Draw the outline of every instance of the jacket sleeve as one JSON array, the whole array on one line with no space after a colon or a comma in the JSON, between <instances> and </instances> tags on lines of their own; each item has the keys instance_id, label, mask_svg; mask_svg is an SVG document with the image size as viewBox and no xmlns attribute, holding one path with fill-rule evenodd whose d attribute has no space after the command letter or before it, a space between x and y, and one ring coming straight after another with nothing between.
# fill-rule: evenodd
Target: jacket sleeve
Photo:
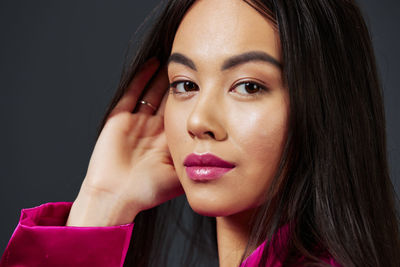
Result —
<instances>
[{"instance_id":1,"label":"jacket sleeve","mask_svg":"<svg viewBox=\"0 0 400 267\"><path fill-rule=\"evenodd\" d=\"M85 227L65 226L72 204L72 202L55 202L43 204L37 207L22 210L19 222L8 244L0 261L0 267L20 266L95 266L99 267L104 266L122 266L128 249L133 228L133 223L124 225L105 227Z\"/></svg>"}]
</instances>

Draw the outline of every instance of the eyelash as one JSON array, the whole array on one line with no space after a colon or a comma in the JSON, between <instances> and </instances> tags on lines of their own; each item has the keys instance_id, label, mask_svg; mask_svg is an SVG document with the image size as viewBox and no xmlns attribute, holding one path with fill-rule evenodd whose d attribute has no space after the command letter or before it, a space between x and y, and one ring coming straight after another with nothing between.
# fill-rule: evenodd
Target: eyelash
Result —
<instances>
[{"instance_id":1,"label":"eyelash","mask_svg":"<svg viewBox=\"0 0 400 267\"><path fill-rule=\"evenodd\" d=\"M261 90L259 90L255 93L241 94L240 92L241 97L250 97L252 98L257 97L264 93L268 92L268 88L261 84L257 82L250 80L244 80L234 85L230 91L237 88L238 86L243 85L247 83L250 84L255 85ZM192 92L177 92L176 89L179 84L183 83L188 82L197 87L199 87L197 85L189 80L177 80L179 81L172 82L169 87L170 89L170 93L177 95L188 95Z\"/></svg>"}]
</instances>

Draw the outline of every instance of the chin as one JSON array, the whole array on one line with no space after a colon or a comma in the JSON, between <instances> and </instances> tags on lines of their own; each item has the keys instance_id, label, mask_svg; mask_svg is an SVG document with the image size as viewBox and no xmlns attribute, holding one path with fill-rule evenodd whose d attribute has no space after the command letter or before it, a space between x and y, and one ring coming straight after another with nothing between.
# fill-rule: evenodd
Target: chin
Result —
<instances>
[{"instance_id":1,"label":"chin","mask_svg":"<svg viewBox=\"0 0 400 267\"><path fill-rule=\"evenodd\" d=\"M227 214L226 210L221 209L217 208L208 208L203 205L204 206L194 206L189 203L194 212L195 212L203 216L214 217L223 217L231 215L229 212Z\"/></svg>"},{"instance_id":2,"label":"chin","mask_svg":"<svg viewBox=\"0 0 400 267\"><path fill-rule=\"evenodd\" d=\"M223 217L231 215L238 212L237 208L239 207L233 203L229 203L228 201L224 201L203 197L198 197L191 195L186 194L187 199L189 204L193 211L199 214L204 216L215 217Z\"/></svg>"}]
</instances>

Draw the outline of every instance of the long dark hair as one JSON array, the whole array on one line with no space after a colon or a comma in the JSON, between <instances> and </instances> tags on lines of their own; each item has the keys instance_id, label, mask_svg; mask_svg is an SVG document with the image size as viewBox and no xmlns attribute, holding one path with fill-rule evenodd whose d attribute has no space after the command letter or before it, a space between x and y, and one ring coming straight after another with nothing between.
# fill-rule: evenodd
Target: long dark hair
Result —
<instances>
[{"instance_id":1,"label":"long dark hair","mask_svg":"<svg viewBox=\"0 0 400 267\"><path fill-rule=\"evenodd\" d=\"M290 95L290 110L287 139L270 191L266 192L268 201L260 207L259 211L251 222L253 226L246 251L266 240L269 248L280 245L272 236L284 225L288 226L289 238L281 258L284 266L290 266L301 261L305 264L323 266L323 257L332 257L343 266L400 266L400 242L395 193L389 176L386 145L385 120L381 86L378 78L375 59L369 33L357 4L350 0L250 0L245 1L274 23L280 36L283 64L283 79ZM182 266L194 266L202 263L203 256L217 262L217 246L215 228L215 218L198 215L191 210L184 196L138 214L124 266L165 266L170 258L169 252L175 231L183 232L188 245L183 246L181 262ZM168 59L176 31L182 18L195 0L172 0L154 11L156 19L124 70L119 87L99 128L99 134L110 112L141 65L149 58L156 56L163 65ZM266 266L268 249L264 249L259 266ZM182 222L182 212L186 212L190 222Z\"/></svg>"}]
</instances>

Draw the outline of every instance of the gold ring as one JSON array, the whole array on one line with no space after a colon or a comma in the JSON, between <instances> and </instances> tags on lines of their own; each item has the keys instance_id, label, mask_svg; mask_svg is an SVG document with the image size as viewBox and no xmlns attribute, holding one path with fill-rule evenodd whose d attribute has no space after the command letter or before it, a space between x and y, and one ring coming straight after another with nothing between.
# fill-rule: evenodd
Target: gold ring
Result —
<instances>
[{"instance_id":1,"label":"gold ring","mask_svg":"<svg viewBox=\"0 0 400 267\"><path fill-rule=\"evenodd\" d=\"M144 100L141 100L140 103L141 104L147 105L148 106L154 110L155 112L157 109L155 106L148 102Z\"/></svg>"}]
</instances>

